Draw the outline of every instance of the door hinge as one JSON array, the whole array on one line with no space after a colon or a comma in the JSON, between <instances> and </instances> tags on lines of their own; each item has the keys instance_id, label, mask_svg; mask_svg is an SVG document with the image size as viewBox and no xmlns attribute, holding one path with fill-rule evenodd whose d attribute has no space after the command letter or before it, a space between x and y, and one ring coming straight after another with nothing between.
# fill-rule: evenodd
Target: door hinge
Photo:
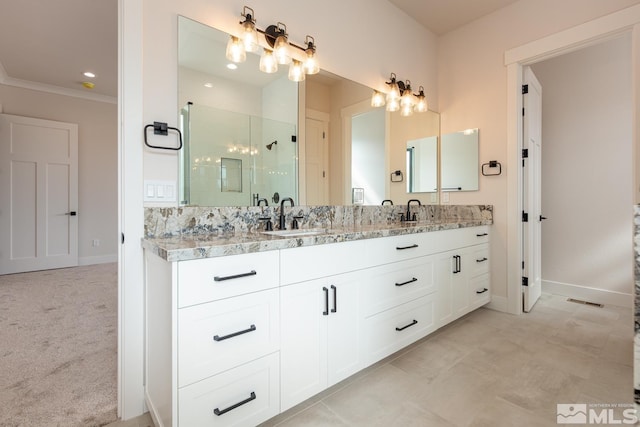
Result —
<instances>
[{"instance_id":1,"label":"door hinge","mask_svg":"<svg viewBox=\"0 0 640 427\"><path fill-rule=\"evenodd\" d=\"M325 178L326 177L326 173L324 170L322 173L322 177Z\"/></svg>"},{"instance_id":2,"label":"door hinge","mask_svg":"<svg viewBox=\"0 0 640 427\"><path fill-rule=\"evenodd\" d=\"M291 142L295 143L296 141L297 143L297 136L295 135L291 135Z\"/></svg>"},{"instance_id":3,"label":"door hinge","mask_svg":"<svg viewBox=\"0 0 640 427\"><path fill-rule=\"evenodd\" d=\"M524 85L522 85L522 94L525 95L523 94L528 94L528 84Z\"/></svg>"},{"instance_id":4,"label":"door hinge","mask_svg":"<svg viewBox=\"0 0 640 427\"><path fill-rule=\"evenodd\" d=\"M326 137L325 133L323 130L322 137L324 140Z\"/></svg>"},{"instance_id":5,"label":"door hinge","mask_svg":"<svg viewBox=\"0 0 640 427\"><path fill-rule=\"evenodd\" d=\"M522 285L524 286L528 286L528 277L524 277L523 275L522 280Z\"/></svg>"},{"instance_id":6,"label":"door hinge","mask_svg":"<svg viewBox=\"0 0 640 427\"><path fill-rule=\"evenodd\" d=\"M522 214L522 222L528 222L528 213L527 213L523 211Z\"/></svg>"},{"instance_id":7,"label":"door hinge","mask_svg":"<svg viewBox=\"0 0 640 427\"><path fill-rule=\"evenodd\" d=\"M121 244L124 244L125 240L125 238L124 233L121 233Z\"/></svg>"},{"instance_id":8,"label":"door hinge","mask_svg":"<svg viewBox=\"0 0 640 427\"><path fill-rule=\"evenodd\" d=\"M522 116L525 116L525 109L523 106L522 111Z\"/></svg>"},{"instance_id":9,"label":"door hinge","mask_svg":"<svg viewBox=\"0 0 640 427\"><path fill-rule=\"evenodd\" d=\"M528 149L522 149L522 158L528 158Z\"/></svg>"},{"instance_id":10,"label":"door hinge","mask_svg":"<svg viewBox=\"0 0 640 427\"><path fill-rule=\"evenodd\" d=\"M522 268L524 271L525 267L525 263L526 262L522 261Z\"/></svg>"}]
</instances>

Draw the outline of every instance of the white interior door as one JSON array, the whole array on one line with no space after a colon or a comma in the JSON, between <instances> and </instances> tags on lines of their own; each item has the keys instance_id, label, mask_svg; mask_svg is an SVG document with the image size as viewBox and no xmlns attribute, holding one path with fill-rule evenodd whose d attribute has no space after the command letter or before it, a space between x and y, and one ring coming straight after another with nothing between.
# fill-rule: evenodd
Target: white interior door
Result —
<instances>
[{"instance_id":1,"label":"white interior door","mask_svg":"<svg viewBox=\"0 0 640 427\"><path fill-rule=\"evenodd\" d=\"M328 205L328 178L327 174L328 164L328 148L327 139L328 123L325 121L307 118L305 122L306 130L305 155L306 195L306 205Z\"/></svg>"},{"instance_id":2,"label":"white interior door","mask_svg":"<svg viewBox=\"0 0 640 427\"><path fill-rule=\"evenodd\" d=\"M78 220L77 216L78 196L78 125L4 114L0 114L0 274L4 274L74 266L78 266Z\"/></svg>"},{"instance_id":3,"label":"white interior door","mask_svg":"<svg viewBox=\"0 0 640 427\"><path fill-rule=\"evenodd\" d=\"M542 219L541 204L541 169L542 97L542 89L541 85L529 67L524 67L523 104L524 108L523 127L523 149L527 150L523 163L524 168L523 175L523 216L527 215L527 220L523 219L523 310L528 313L541 295L541 223Z\"/></svg>"}]
</instances>

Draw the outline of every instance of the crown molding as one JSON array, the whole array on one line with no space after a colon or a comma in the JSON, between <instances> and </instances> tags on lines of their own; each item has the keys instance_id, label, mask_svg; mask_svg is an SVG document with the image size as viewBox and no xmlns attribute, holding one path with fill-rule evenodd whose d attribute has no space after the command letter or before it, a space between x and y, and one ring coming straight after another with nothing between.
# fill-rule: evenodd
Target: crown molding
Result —
<instances>
[{"instance_id":1,"label":"crown molding","mask_svg":"<svg viewBox=\"0 0 640 427\"><path fill-rule=\"evenodd\" d=\"M60 95L73 97L93 101L115 104L117 104L117 98L115 97L87 92L79 90L66 88L58 86L35 82L9 77L1 61L0 63L0 84L10 86Z\"/></svg>"}]
</instances>

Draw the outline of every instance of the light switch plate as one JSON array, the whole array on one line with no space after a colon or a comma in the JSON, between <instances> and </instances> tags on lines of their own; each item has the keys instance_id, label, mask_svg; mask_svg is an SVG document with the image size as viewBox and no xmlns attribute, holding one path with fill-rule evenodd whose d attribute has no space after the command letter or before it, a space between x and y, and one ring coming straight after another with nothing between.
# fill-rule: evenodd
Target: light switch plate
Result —
<instances>
[{"instance_id":1,"label":"light switch plate","mask_svg":"<svg viewBox=\"0 0 640 427\"><path fill-rule=\"evenodd\" d=\"M172 181L150 180L144 180L144 202L176 202L176 182Z\"/></svg>"}]
</instances>

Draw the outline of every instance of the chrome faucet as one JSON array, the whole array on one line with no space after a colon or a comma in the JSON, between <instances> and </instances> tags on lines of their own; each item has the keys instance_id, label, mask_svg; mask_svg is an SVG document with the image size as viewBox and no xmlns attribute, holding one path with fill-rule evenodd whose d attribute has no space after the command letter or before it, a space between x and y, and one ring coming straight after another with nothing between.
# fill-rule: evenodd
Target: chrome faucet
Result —
<instances>
[{"instance_id":1,"label":"chrome faucet","mask_svg":"<svg viewBox=\"0 0 640 427\"><path fill-rule=\"evenodd\" d=\"M284 206L284 202L289 201L291 205L291 207L294 207L294 202L292 198L290 197L289 197L281 199L280 207L279 226L280 230L285 230L286 228L285 219Z\"/></svg>"},{"instance_id":2,"label":"chrome faucet","mask_svg":"<svg viewBox=\"0 0 640 427\"><path fill-rule=\"evenodd\" d=\"M419 200L415 199L410 199L407 204L407 210L405 220L408 221L417 221L415 212L412 217L412 214L411 216L410 207L412 202L417 202L418 206L421 206L421 202Z\"/></svg>"}]
</instances>

